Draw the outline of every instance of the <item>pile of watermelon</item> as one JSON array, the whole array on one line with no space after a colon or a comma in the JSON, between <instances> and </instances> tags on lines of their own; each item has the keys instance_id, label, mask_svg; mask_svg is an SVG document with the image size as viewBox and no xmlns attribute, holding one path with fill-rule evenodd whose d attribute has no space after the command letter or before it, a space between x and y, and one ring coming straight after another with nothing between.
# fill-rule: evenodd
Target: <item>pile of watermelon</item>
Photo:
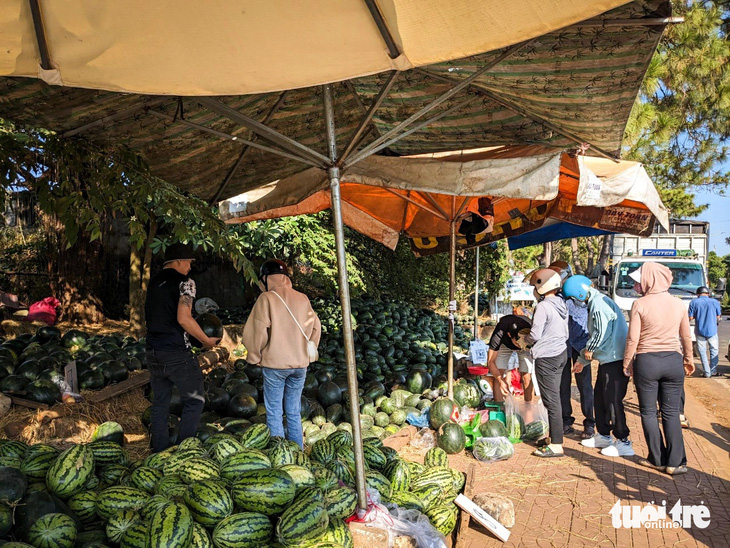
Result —
<instances>
[{"instance_id":1,"label":"pile of watermelon","mask_svg":"<svg viewBox=\"0 0 730 548\"><path fill-rule=\"evenodd\" d=\"M204 441L192 437L167 450L132 463L120 441L118 427L103 431L89 444L75 445L62 452L43 444L29 446L19 441L0 440L0 541L13 541L12 547L28 546L56 548L119 546L123 548L178 546L230 548L267 546L306 547L353 546L352 537L344 521L355 512L357 502L352 435L341 429L314 443L307 455L295 443L271 437L267 426L254 423L237 435L219 432ZM369 438L364 445L367 486L378 491L383 502L422 511L439 531L448 536L456 524L457 509L453 501L464 485L464 474L449 468L447 454L439 448L428 451L423 464L406 461L376 438Z\"/></svg>"},{"instance_id":2,"label":"pile of watermelon","mask_svg":"<svg viewBox=\"0 0 730 548\"><path fill-rule=\"evenodd\" d=\"M109 384L125 380L131 371L145 368L145 346L131 337L116 333L105 335L93 335L74 329L62 334L56 327L40 327L34 335L24 334L8 340L0 339L0 391L51 405L62 398L58 383L64 378L64 368L72 360L76 361L80 389L99 389Z\"/></svg>"}]
</instances>

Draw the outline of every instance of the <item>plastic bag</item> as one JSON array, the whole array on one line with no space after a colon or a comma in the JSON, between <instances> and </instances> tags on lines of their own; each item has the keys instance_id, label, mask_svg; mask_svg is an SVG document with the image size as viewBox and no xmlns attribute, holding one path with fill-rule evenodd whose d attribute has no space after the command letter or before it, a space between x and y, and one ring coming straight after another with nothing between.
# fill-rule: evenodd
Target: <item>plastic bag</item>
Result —
<instances>
[{"instance_id":1,"label":"plastic bag","mask_svg":"<svg viewBox=\"0 0 730 548\"><path fill-rule=\"evenodd\" d=\"M481 462L495 462L499 460L506 460L514 455L514 449L512 441L505 437L483 437L476 440L472 448L473 456Z\"/></svg>"},{"instance_id":2,"label":"plastic bag","mask_svg":"<svg viewBox=\"0 0 730 548\"><path fill-rule=\"evenodd\" d=\"M513 395L508 395L505 400L504 410L505 412L505 422L509 438L512 443L520 443L524 428L525 423L520 413L520 408L519 403Z\"/></svg>"},{"instance_id":3,"label":"plastic bag","mask_svg":"<svg viewBox=\"0 0 730 548\"><path fill-rule=\"evenodd\" d=\"M420 429L414 436L410 443L410 445L417 448L426 449L430 449L436 446L436 441L434 431L429 428L425 427Z\"/></svg>"},{"instance_id":4,"label":"plastic bag","mask_svg":"<svg viewBox=\"0 0 730 548\"><path fill-rule=\"evenodd\" d=\"M430 417L428 408L419 414L412 413L408 413L406 418L406 422L411 425L421 428L428 428L430 424L429 417Z\"/></svg>"},{"instance_id":5,"label":"plastic bag","mask_svg":"<svg viewBox=\"0 0 730 548\"><path fill-rule=\"evenodd\" d=\"M61 303L53 297L47 297L42 300L34 303L29 308L28 313L24 320L29 322L38 321L45 323L50 326L54 325L56 323L57 315L57 309Z\"/></svg>"},{"instance_id":6,"label":"plastic bag","mask_svg":"<svg viewBox=\"0 0 730 548\"><path fill-rule=\"evenodd\" d=\"M533 441L546 437L549 433L549 427L548 414L543 402L540 398L537 402L522 402L522 416L525 423L524 431L521 439Z\"/></svg>"},{"instance_id":7,"label":"plastic bag","mask_svg":"<svg viewBox=\"0 0 730 548\"><path fill-rule=\"evenodd\" d=\"M481 435L479 428L481 421L481 414L475 413L471 421L461 425L464 431L466 436L466 448L472 448L474 443Z\"/></svg>"},{"instance_id":8,"label":"plastic bag","mask_svg":"<svg viewBox=\"0 0 730 548\"><path fill-rule=\"evenodd\" d=\"M401 508L395 505L391 512L391 517L394 523L389 530L390 538L390 543L391 547L395 537L399 535L406 535L415 539L416 543L419 548L446 548L445 537L436 529L431 524L428 518L423 514L416 510Z\"/></svg>"}]
</instances>

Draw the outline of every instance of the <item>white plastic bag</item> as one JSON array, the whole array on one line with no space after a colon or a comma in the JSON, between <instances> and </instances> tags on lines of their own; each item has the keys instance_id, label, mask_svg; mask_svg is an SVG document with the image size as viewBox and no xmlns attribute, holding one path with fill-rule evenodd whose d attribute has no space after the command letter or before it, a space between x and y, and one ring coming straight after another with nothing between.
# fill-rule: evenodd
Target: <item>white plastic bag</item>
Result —
<instances>
[{"instance_id":1,"label":"white plastic bag","mask_svg":"<svg viewBox=\"0 0 730 548\"><path fill-rule=\"evenodd\" d=\"M422 428L416 433L410 443L411 446L422 449L430 449L436 446L436 441L433 430L429 428Z\"/></svg>"},{"instance_id":2,"label":"white plastic bag","mask_svg":"<svg viewBox=\"0 0 730 548\"><path fill-rule=\"evenodd\" d=\"M514 455L514 446L508 438L504 437L484 437L476 440L472 448L474 458L482 462L495 462L499 460L506 460Z\"/></svg>"}]
</instances>

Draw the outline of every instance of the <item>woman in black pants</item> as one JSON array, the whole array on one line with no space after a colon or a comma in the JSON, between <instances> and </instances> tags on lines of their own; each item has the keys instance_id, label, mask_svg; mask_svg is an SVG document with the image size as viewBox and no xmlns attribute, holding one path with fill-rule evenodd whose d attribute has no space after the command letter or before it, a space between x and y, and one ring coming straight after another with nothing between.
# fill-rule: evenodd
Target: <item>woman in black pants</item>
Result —
<instances>
[{"instance_id":1,"label":"woman in black pants","mask_svg":"<svg viewBox=\"0 0 730 548\"><path fill-rule=\"evenodd\" d=\"M643 296L635 301L631 310L629 328L624 359L624 371L627 376L633 375L637 392L643 429L649 452L647 459L640 459L638 463L675 475L687 472L685 452L680 417L680 410L685 374L691 375L694 370L691 337L687 312L682 302L668 292L673 277L670 269L658 263L646 262L636 271L630 274L636 283L635 288ZM663 437L659 427L657 403L662 417Z\"/></svg>"}]
</instances>

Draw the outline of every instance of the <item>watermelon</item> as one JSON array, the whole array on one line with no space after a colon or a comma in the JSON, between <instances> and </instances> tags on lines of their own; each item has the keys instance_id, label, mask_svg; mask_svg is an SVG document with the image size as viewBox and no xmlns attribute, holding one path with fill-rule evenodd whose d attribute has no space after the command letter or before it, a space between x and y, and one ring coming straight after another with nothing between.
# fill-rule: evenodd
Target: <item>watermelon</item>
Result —
<instances>
[{"instance_id":1,"label":"watermelon","mask_svg":"<svg viewBox=\"0 0 730 548\"><path fill-rule=\"evenodd\" d=\"M315 502L308 498L303 498L291 504L282 514L276 526L276 536L278 541L285 546L289 546L317 539L325 533L329 522L328 514L323 503Z\"/></svg>"},{"instance_id":2,"label":"watermelon","mask_svg":"<svg viewBox=\"0 0 730 548\"><path fill-rule=\"evenodd\" d=\"M111 464L104 466L98 474L99 480L102 483L106 486L111 486L119 484L128 472L127 468L123 465L119 464Z\"/></svg>"},{"instance_id":3,"label":"watermelon","mask_svg":"<svg viewBox=\"0 0 730 548\"><path fill-rule=\"evenodd\" d=\"M448 455L445 450L439 447L434 447L429 449L424 457L424 466L429 468L437 466L449 467Z\"/></svg>"},{"instance_id":4,"label":"watermelon","mask_svg":"<svg viewBox=\"0 0 730 548\"><path fill-rule=\"evenodd\" d=\"M426 511L426 515L434 527L445 536L450 536L456 524L458 513L458 507L452 503L453 504L438 505L432 507Z\"/></svg>"},{"instance_id":5,"label":"watermelon","mask_svg":"<svg viewBox=\"0 0 730 548\"><path fill-rule=\"evenodd\" d=\"M161 471L147 466L140 466L133 471L130 476L130 482L131 486L141 489L151 494L153 494L157 483L162 479L163 475Z\"/></svg>"},{"instance_id":6,"label":"watermelon","mask_svg":"<svg viewBox=\"0 0 730 548\"><path fill-rule=\"evenodd\" d=\"M220 463L227 457L236 453L244 449L243 445L234 438L232 437L229 439L222 439L213 445L210 451L210 455L216 462Z\"/></svg>"},{"instance_id":7,"label":"watermelon","mask_svg":"<svg viewBox=\"0 0 730 548\"><path fill-rule=\"evenodd\" d=\"M99 467L103 467L112 464L126 465L128 461L128 457L124 449L117 443L110 441L97 441L89 444L88 446L93 453L95 465Z\"/></svg>"},{"instance_id":8,"label":"watermelon","mask_svg":"<svg viewBox=\"0 0 730 548\"><path fill-rule=\"evenodd\" d=\"M13 510L6 504L0 503L0 538L5 537L10 531L13 528L14 522Z\"/></svg>"},{"instance_id":9,"label":"watermelon","mask_svg":"<svg viewBox=\"0 0 730 548\"><path fill-rule=\"evenodd\" d=\"M49 452L38 452L27 457L21 463L20 470L26 477L30 481L45 481L46 475L48 470L57 458L58 454Z\"/></svg>"},{"instance_id":10,"label":"watermelon","mask_svg":"<svg viewBox=\"0 0 730 548\"><path fill-rule=\"evenodd\" d=\"M105 441L117 443L119 445L124 445L124 432L122 427L118 423L111 421L103 423L96 428L93 433L91 439L92 442L99 441Z\"/></svg>"},{"instance_id":11,"label":"watermelon","mask_svg":"<svg viewBox=\"0 0 730 548\"><path fill-rule=\"evenodd\" d=\"M247 448L224 458L220 465L220 476L225 480L232 482L236 480L242 473L254 470L267 469L271 468L271 462L264 452L254 449L249 449Z\"/></svg>"},{"instance_id":12,"label":"watermelon","mask_svg":"<svg viewBox=\"0 0 730 548\"><path fill-rule=\"evenodd\" d=\"M179 470L179 474L184 483L189 484L198 481L209 479L219 478L219 467L218 463L210 459L202 457L187 459L181 466Z\"/></svg>"},{"instance_id":13,"label":"watermelon","mask_svg":"<svg viewBox=\"0 0 730 548\"><path fill-rule=\"evenodd\" d=\"M28 539L35 548L74 548L78 532L73 519L65 514L59 513L49 513L39 518L30 528L28 535Z\"/></svg>"},{"instance_id":14,"label":"watermelon","mask_svg":"<svg viewBox=\"0 0 730 548\"><path fill-rule=\"evenodd\" d=\"M392 491L407 491L410 487L411 476L410 469L405 461L398 459L390 463L386 468L386 475L390 481Z\"/></svg>"},{"instance_id":15,"label":"watermelon","mask_svg":"<svg viewBox=\"0 0 730 548\"><path fill-rule=\"evenodd\" d=\"M365 461L368 466L379 470L385 467L386 461L385 456L380 449L376 448L369 444L364 444L363 449L363 453Z\"/></svg>"},{"instance_id":16,"label":"watermelon","mask_svg":"<svg viewBox=\"0 0 730 548\"><path fill-rule=\"evenodd\" d=\"M120 548L147 548L146 541L148 528L148 524L139 520L133 525L125 530L120 541Z\"/></svg>"},{"instance_id":17,"label":"watermelon","mask_svg":"<svg viewBox=\"0 0 730 548\"><path fill-rule=\"evenodd\" d=\"M435 430L438 430L442 424L452 420L452 417L458 409L453 400L446 398L439 398L430 406L429 417L431 427Z\"/></svg>"},{"instance_id":18,"label":"watermelon","mask_svg":"<svg viewBox=\"0 0 730 548\"><path fill-rule=\"evenodd\" d=\"M272 536L273 528L271 522L267 516L263 514L250 512L242 512L226 517L215 528L212 535L213 542L216 548L256 548L269 545Z\"/></svg>"},{"instance_id":19,"label":"watermelon","mask_svg":"<svg viewBox=\"0 0 730 548\"><path fill-rule=\"evenodd\" d=\"M506 420L506 425L508 436L511 440L520 440L525 430L525 424L523 419L518 413L515 413L507 415Z\"/></svg>"},{"instance_id":20,"label":"watermelon","mask_svg":"<svg viewBox=\"0 0 730 548\"><path fill-rule=\"evenodd\" d=\"M52 381L40 379L30 383L25 387L26 395L25 397L31 400L49 405L53 405L57 402L61 401L61 391Z\"/></svg>"},{"instance_id":21,"label":"watermelon","mask_svg":"<svg viewBox=\"0 0 730 548\"><path fill-rule=\"evenodd\" d=\"M459 453L464 450L466 443L466 436L462 426L453 422L445 422L439 429L437 433L437 442L439 447L449 454L454 454Z\"/></svg>"},{"instance_id":22,"label":"watermelon","mask_svg":"<svg viewBox=\"0 0 730 548\"><path fill-rule=\"evenodd\" d=\"M307 487L312 487L316 486L316 481L314 475L307 467L295 464L290 464L279 467L280 470L288 474L292 479L294 481L297 493L301 490Z\"/></svg>"},{"instance_id":23,"label":"watermelon","mask_svg":"<svg viewBox=\"0 0 730 548\"><path fill-rule=\"evenodd\" d=\"M479 429L482 436L485 437L507 437L508 434L504 424L498 420L488 420L480 425Z\"/></svg>"},{"instance_id":24,"label":"watermelon","mask_svg":"<svg viewBox=\"0 0 730 548\"><path fill-rule=\"evenodd\" d=\"M475 408L481 403L481 397L477 388L473 384L463 381L465 382L460 381L453 386L454 399L459 406L466 406L471 408Z\"/></svg>"},{"instance_id":25,"label":"watermelon","mask_svg":"<svg viewBox=\"0 0 730 548\"><path fill-rule=\"evenodd\" d=\"M154 512L150 521L147 539L147 545L151 547L160 548L175 548L188 545L191 542L193 533L193 520L190 512L184 505L176 503L167 503Z\"/></svg>"},{"instance_id":26,"label":"watermelon","mask_svg":"<svg viewBox=\"0 0 730 548\"><path fill-rule=\"evenodd\" d=\"M326 492L332 489L338 485L339 480L335 473L323 466L316 467L313 467L313 473L315 477L315 483L322 491Z\"/></svg>"},{"instance_id":27,"label":"watermelon","mask_svg":"<svg viewBox=\"0 0 730 548\"><path fill-rule=\"evenodd\" d=\"M392 491L389 501L390 502L397 505L402 508L416 510L423 513L424 507L419 497L413 493L408 491Z\"/></svg>"},{"instance_id":28,"label":"watermelon","mask_svg":"<svg viewBox=\"0 0 730 548\"><path fill-rule=\"evenodd\" d=\"M329 542L334 546L344 548L354 548L354 540L347 524L342 520L330 518L327 529L323 537L319 540L318 545L321 548L323 543Z\"/></svg>"},{"instance_id":29,"label":"watermelon","mask_svg":"<svg viewBox=\"0 0 730 548\"><path fill-rule=\"evenodd\" d=\"M71 447L59 455L55 461L48 470L46 477L46 482L49 492L63 498L68 498L82 491L94 472L95 460L93 452L88 446L78 445Z\"/></svg>"},{"instance_id":30,"label":"watermelon","mask_svg":"<svg viewBox=\"0 0 730 548\"><path fill-rule=\"evenodd\" d=\"M317 391L318 399L322 406L327 407L336 404L342 403L343 397L343 390L335 383L331 381L327 381L319 386Z\"/></svg>"},{"instance_id":31,"label":"watermelon","mask_svg":"<svg viewBox=\"0 0 730 548\"><path fill-rule=\"evenodd\" d=\"M98 494L93 491L84 491L75 495L69 499L68 504L69 507L80 520L84 524L91 524L97 521L96 503L97 503Z\"/></svg>"},{"instance_id":32,"label":"watermelon","mask_svg":"<svg viewBox=\"0 0 730 548\"><path fill-rule=\"evenodd\" d=\"M102 372L97 370L92 370L90 369L79 374L78 379L80 389L85 390L98 390L104 387L105 383L105 378Z\"/></svg>"},{"instance_id":33,"label":"watermelon","mask_svg":"<svg viewBox=\"0 0 730 548\"><path fill-rule=\"evenodd\" d=\"M523 433L522 438L526 440L537 440L541 438L546 437L549 433L549 425L546 421L538 419L529 423L526 425Z\"/></svg>"},{"instance_id":34,"label":"watermelon","mask_svg":"<svg viewBox=\"0 0 730 548\"><path fill-rule=\"evenodd\" d=\"M284 440L279 440L268 450L268 456L273 467L279 467L288 464L295 464L295 452L299 452L299 446L295 448Z\"/></svg>"},{"instance_id":35,"label":"watermelon","mask_svg":"<svg viewBox=\"0 0 730 548\"><path fill-rule=\"evenodd\" d=\"M165 505L169 503L171 499L164 495L157 494L150 497L139 510L140 517L144 522L149 522L156 511Z\"/></svg>"},{"instance_id":36,"label":"watermelon","mask_svg":"<svg viewBox=\"0 0 730 548\"><path fill-rule=\"evenodd\" d=\"M502 437L496 437L486 438L487 437L476 440L472 448L473 455L478 461L487 462L505 459L511 457L514 453L514 449L513 445L508 438Z\"/></svg>"},{"instance_id":37,"label":"watermelon","mask_svg":"<svg viewBox=\"0 0 730 548\"><path fill-rule=\"evenodd\" d=\"M239 440L244 447L254 449L262 450L266 448L270 442L271 434L269 428L264 424L253 424L240 435Z\"/></svg>"},{"instance_id":38,"label":"watermelon","mask_svg":"<svg viewBox=\"0 0 730 548\"><path fill-rule=\"evenodd\" d=\"M133 487L121 486L113 486L100 492L97 501L97 512L104 520L108 520L111 516L120 511L129 509L133 510L137 510L143 506L149 497L147 492Z\"/></svg>"},{"instance_id":39,"label":"watermelon","mask_svg":"<svg viewBox=\"0 0 730 548\"><path fill-rule=\"evenodd\" d=\"M128 509L116 513L110 517L106 524L105 530L107 539L115 544L119 544L125 532L136 524L140 522L140 518L137 512Z\"/></svg>"},{"instance_id":40,"label":"watermelon","mask_svg":"<svg viewBox=\"0 0 730 548\"><path fill-rule=\"evenodd\" d=\"M268 469L266 470L254 470L242 473L233 485L231 492L233 499L239 508L246 511L267 515L275 515L280 513L288 507L296 495L296 483L288 473L279 469Z\"/></svg>"},{"instance_id":41,"label":"watermelon","mask_svg":"<svg viewBox=\"0 0 730 548\"><path fill-rule=\"evenodd\" d=\"M412 475L411 484L411 489L415 491L423 487L430 485L435 485L444 490L452 490L453 486L453 477L451 473L450 468L442 466L436 466L431 468L427 469L416 475Z\"/></svg>"},{"instance_id":42,"label":"watermelon","mask_svg":"<svg viewBox=\"0 0 730 548\"><path fill-rule=\"evenodd\" d=\"M366 473L366 481L367 487L377 490L380 494L381 498L388 499L391 493L391 489L390 480L377 471L369 470Z\"/></svg>"},{"instance_id":43,"label":"watermelon","mask_svg":"<svg viewBox=\"0 0 730 548\"><path fill-rule=\"evenodd\" d=\"M356 491L347 487L337 487L325 493L324 504L325 509L330 518L335 519L346 519L353 515L357 507L358 500Z\"/></svg>"},{"instance_id":44,"label":"watermelon","mask_svg":"<svg viewBox=\"0 0 730 548\"><path fill-rule=\"evenodd\" d=\"M129 371L123 362L116 360L110 360L103 363L97 367L97 370L103 374L107 383L117 383L126 380L129 376Z\"/></svg>"},{"instance_id":45,"label":"watermelon","mask_svg":"<svg viewBox=\"0 0 730 548\"><path fill-rule=\"evenodd\" d=\"M196 522L193 525L193 535L191 541L190 548L213 548L213 543L211 538L207 530L203 526Z\"/></svg>"},{"instance_id":46,"label":"watermelon","mask_svg":"<svg viewBox=\"0 0 730 548\"><path fill-rule=\"evenodd\" d=\"M230 515L233 510L233 500L227 489L217 482L210 480L195 482L189 486L184 497L184 501L195 521L206 527L213 527L223 519Z\"/></svg>"},{"instance_id":47,"label":"watermelon","mask_svg":"<svg viewBox=\"0 0 730 548\"><path fill-rule=\"evenodd\" d=\"M212 338L219 339L223 337L224 331L223 325L220 319L212 313L205 313L197 316L196 321L203 331L205 335Z\"/></svg>"},{"instance_id":48,"label":"watermelon","mask_svg":"<svg viewBox=\"0 0 730 548\"><path fill-rule=\"evenodd\" d=\"M18 469L14 467L0 467L0 503L14 503L21 499L25 493L28 483L26 476Z\"/></svg>"},{"instance_id":49,"label":"watermelon","mask_svg":"<svg viewBox=\"0 0 730 548\"><path fill-rule=\"evenodd\" d=\"M420 394L425 390L430 389L432 384L432 377L428 372L421 370L412 370L407 376L405 385L408 391L415 394Z\"/></svg>"},{"instance_id":50,"label":"watermelon","mask_svg":"<svg viewBox=\"0 0 730 548\"><path fill-rule=\"evenodd\" d=\"M338 430L327 437L328 441L329 441L335 451L342 446L352 446L353 442L353 437L351 433L345 430Z\"/></svg>"}]
</instances>

